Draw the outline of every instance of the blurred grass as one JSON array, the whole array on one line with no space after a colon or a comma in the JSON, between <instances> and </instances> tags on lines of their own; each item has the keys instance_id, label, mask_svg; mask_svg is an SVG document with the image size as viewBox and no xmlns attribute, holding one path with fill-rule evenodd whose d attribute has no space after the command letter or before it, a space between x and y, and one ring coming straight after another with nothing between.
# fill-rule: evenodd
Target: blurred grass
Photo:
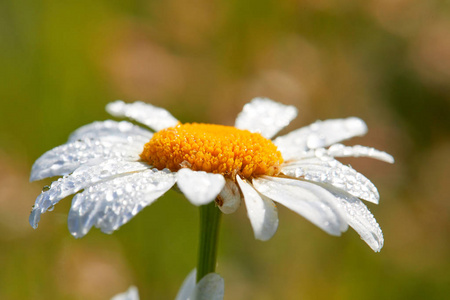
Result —
<instances>
[{"instance_id":1,"label":"blurred grass","mask_svg":"<svg viewBox=\"0 0 450 300\"><path fill-rule=\"evenodd\" d=\"M237 214L224 217L219 254L219 271L226 280L226 299L442 299L450 293L450 210L448 178L450 143L450 58L449 7L440 1L405 0L401 1L254 1L81 1L73 2L9 0L0 2L0 199L0 299L106 299L134 284L138 286L143 299L173 299L184 277L195 265L197 241L198 211L177 193L171 191L111 236L94 230L78 241L69 236L66 220L71 199L66 199L44 217L35 232L27 223L29 210L42 187L50 181L28 184L29 170L34 160L46 151L66 141L68 134L83 124L108 118L103 105L118 98L128 101L143 100L166 108L182 121L212 122L231 125L244 103L255 96L265 96L297 106L300 112L290 130L316 120L356 115L366 120L370 130L368 135L353 142L380 148L393 154L398 162L393 166L363 159L346 161L373 180L379 189L382 200L380 206L369 205L385 233L386 243L380 254L374 254L351 229L340 238L330 237L290 211L280 207L280 229L271 241L263 243L255 241L243 207Z\"/></svg>"}]
</instances>

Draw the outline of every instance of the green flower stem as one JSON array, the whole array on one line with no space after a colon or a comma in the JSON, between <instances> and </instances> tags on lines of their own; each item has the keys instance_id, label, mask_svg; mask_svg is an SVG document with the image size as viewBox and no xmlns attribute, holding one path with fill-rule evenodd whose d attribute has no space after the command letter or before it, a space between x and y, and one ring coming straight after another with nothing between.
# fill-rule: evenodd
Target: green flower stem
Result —
<instances>
[{"instance_id":1,"label":"green flower stem","mask_svg":"<svg viewBox=\"0 0 450 300\"><path fill-rule=\"evenodd\" d=\"M200 233L198 257L197 270L197 282L210 272L215 272L216 264L218 240L219 228L222 213L216 206L214 200L212 202L206 205L200 206Z\"/></svg>"}]
</instances>

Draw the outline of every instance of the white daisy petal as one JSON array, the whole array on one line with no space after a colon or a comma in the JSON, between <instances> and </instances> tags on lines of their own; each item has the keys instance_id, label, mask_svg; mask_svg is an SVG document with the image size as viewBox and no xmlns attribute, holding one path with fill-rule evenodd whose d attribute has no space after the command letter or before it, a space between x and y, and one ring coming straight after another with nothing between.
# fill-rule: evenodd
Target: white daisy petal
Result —
<instances>
[{"instance_id":1,"label":"white daisy petal","mask_svg":"<svg viewBox=\"0 0 450 300\"><path fill-rule=\"evenodd\" d=\"M243 194L245 201L244 201L247 208L247 213L254 231L255 238L264 241L269 240L275 233L278 227L278 215L276 205L269 199L263 195L260 195L246 180L242 180L239 175L236 175L236 179Z\"/></svg>"},{"instance_id":2,"label":"white daisy petal","mask_svg":"<svg viewBox=\"0 0 450 300\"><path fill-rule=\"evenodd\" d=\"M339 236L341 232L347 230L347 225L345 221L342 217L342 213L336 203L336 199L331 193L319 186L314 184L297 180L275 177L263 176L253 180L254 187L261 193L273 200L283 205L304 217L320 228L330 234Z\"/></svg>"},{"instance_id":3,"label":"white daisy petal","mask_svg":"<svg viewBox=\"0 0 450 300\"><path fill-rule=\"evenodd\" d=\"M255 98L249 103L245 105L242 112L238 116L236 120L235 126L240 129L246 129L252 132L258 132L267 138L271 138L276 135L279 131L290 123L297 115L297 110L294 106L289 106L278 103L266 98Z\"/></svg>"},{"instance_id":4,"label":"white daisy petal","mask_svg":"<svg viewBox=\"0 0 450 300\"><path fill-rule=\"evenodd\" d=\"M342 206L346 212L345 217L348 223L375 252L379 252L383 246L384 242L383 234L379 225L376 221L372 214L364 203L355 197L349 197L345 198L340 198Z\"/></svg>"},{"instance_id":5,"label":"white daisy petal","mask_svg":"<svg viewBox=\"0 0 450 300\"><path fill-rule=\"evenodd\" d=\"M351 146L345 146L341 144L332 144L327 151L327 155L334 157L367 157L380 160L386 162L390 163L394 163L394 158L389 154L383 151L378 150L374 148L359 145Z\"/></svg>"},{"instance_id":6,"label":"white daisy petal","mask_svg":"<svg viewBox=\"0 0 450 300\"><path fill-rule=\"evenodd\" d=\"M93 166L84 165L75 170L72 174L59 179L53 182L50 187L46 187L43 191L37 198L29 218L31 226L36 229L40 219L40 215L48 210L53 208L60 200L64 198L96 183L107 180L116 175L121 174L145 170L149 168L147 164L139 162L131 162L123 161L107 160Z\"/></svg>"},{"instance_id":7,"label":"white daisy petal","mask_svg":"<svg viewBox=\"0 0 450 300\"><path fill-rule=\"evenodd\" d=\"M216 273L209 273L200 280L195 287L194 291L187 300L223 300L224 294L224 281L222 277Z\"/></svg>"},{"instance_id":8,"label":"white daisy petal","mask_svg":"<svg viewBox=\"0 0 450 300\"><path fill-rule=\"evenodd\" d=\"M79 128L70 135L68 142L72 142L76 141L80 139L88 139L109 138L120 139L120 140L133 142L133 140L143 140L144 143L151 139L153 134L149 131L144 129L129 122L125 121L118 122L111 120L107 120L105 121L99 121L88 124Z\"/></svg>"},{"instance_id":9,"label":"white daisy petal","mask_svg":"<svg viewBox=\"0 0 450 300\"><path fill-rule=\"evenodd\" d=\"M39 180L48 177L70 174L80 166L86 164L98 163L105 160L110 159L136 161L140 159L139 155L142 151L142 147L138 147L132 144L115 142L103 140L84 139L59 146L50 150L37 159L32 168L30 177L30 181Z\"/></svg>"},{"instance_id":10,"label":"white daisy petal","mask_svg":"<svg viewBox=\"0 0 450 300\"><path fill-rule=\"evenodd\" d=\"M69 213L68 221L69 229L73 236L77 238L84 236L94 225L106 233L110 233L117 229L128 221L145 207L152 203L170 189L176 183L175 175L166 169L162 171L154 169L140 172L125 176L117 177L111 180L88 187L85 191L76 195L73 199L71 209Z\"/></svg>"},{"instance_id":11,"label":"white daisy petal","mask_svg":"<svg viewBox=\"0 0 450 300\"><path fill-rule=\"evenodd\" d=\"M176 126L179 121L175 118L166 110L162 108L158 107L139 101L131 103L126 103L118 99L117 101L109 103L106 107L107 112L116 117L126 117L141 123L157 131L170 127Z\"/></svg>"},{"instance_id":12,"label":"white daisy petal","mask_svg":"<svg viewBox=\"0 0 450 300\"><path fill-rule=\"evenodd\" d=\"M356 197L378 204L379 200L379 194L377 189L371 181L355 170L348 166L346 166L334 159L327 156L323 156L320 158L316 158L304 159L285 164L280 171L288 176L298 178L302 177L307 180L317 182L330 184L337 188L345 191Z\"/></svg>"},{"instance_id":13,"label":"white daisy petal","mask_svg":"<svg viewBox=\"0 0 450 300\"><path fill-rule=\"evenodd\" d=\"M193 269L188 275L183 282L181 287L175 299L176 300L188 300L190 296L194 291L196 284L196 269Z\"/></svg>"},{"instance_id":14,"label":"white daisy petal","mask_svg":"<svg viewBox=\"0 0 450 300\"><path fill-rule=\"evenodd\" d=\"M373 215L364 203L357 198L335 188L324 187L339 199L339 205L345 213L344 217L346 221L361 237L375 252L379 252L383 246L384 242L383 234L379 225Z\"/></svg>"},{"instance_id":15,"label":"white daisy petal","mask_svg":"<svg viewBox=\"0 0 450 300\"><path fill-rule=\"evenodd\" d=\"M197 206L204 205L212 201L216 198L223 188L225 184L225 180L222 174L218 174L208 173L201 171L194 171L190 169L186 168L181 168L177 173L177 182L178 186L183 193L191 203Z\"/></svg>"},{"instance_id":16,"label":"white daisy petal","mask_svg":"<svg viewBox=\"0 0 450 300\"><path fill-rule=\"evenodd\" d=\"M201 279L197 285L196 282L196 268L189 273L189 274L184 281L179 291L175 300L222 300L224 296L224 281L222 277L216 273L212 273L208 274Z\"/></svg>"},{"instance_id":17,"label":"white daisy petal","mask_svg":"<svg viewBox=\"0 0 450 300\"><path fill-rule=\"evenodd\" d=\"M112 298L109 300L139 300L139 295L138 290L135 286L131 286L126 292L116 295Z\"/></svg>"},{"instance_id":18,"label":"white daisy petal","mask_svg":"<svg viewBox=\"0 0 450 300\"><path fill-rule=\"evenodd\" d=\"M298 157L301 153L310 149L322 148L352 137L364 135L367 131L367 127L363 120L354 117L343 119L335 119L323 121L318 121L306 127L301 128L279 137L274 140L275 144L285 160Z\"/></svg>"},{"instance_id":19,"label":"white daisy petal","mask_svg":"<svg viewBox=\"0 0 450 300\"><path fill-rule=\"evenodd\" d=\"M239 189L235 182L229 179L226 179L226 181L225 185L222 190L218 196L219 202L220 200L221 205L219 205L219 209L225 214L230 214L235 212L239 207L241 203L241 197Z\"/></svg>"}]
</instances>

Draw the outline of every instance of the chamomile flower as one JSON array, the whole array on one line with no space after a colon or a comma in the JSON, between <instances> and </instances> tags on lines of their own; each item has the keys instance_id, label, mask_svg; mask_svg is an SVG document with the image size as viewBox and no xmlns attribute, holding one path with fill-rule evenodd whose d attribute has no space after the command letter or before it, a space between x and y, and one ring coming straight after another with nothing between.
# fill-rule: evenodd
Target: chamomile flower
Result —
<instances>
[{"instance_id":1,"label":"chamomile flower","mask_svg":"<svg viewBox=\"0 0 450 300\"><path fill-rule=\"evenodd\" d=\"M72 133L67 143L45 153L33 164L30 181L56 176L63 176L44 189L37 198L30 217L30 224L36 229L41 215L65 197L74 194L68 220L69 229L73 236L82 237L94 226L106 233L111 233L127 222L145 207L151 204L176 184L181 191L191 203L198 206L215 201L223 213L232 213L244 202L256 239L269 240L278 228L278 214L275 202L282 204L310 221L331 235L339 235L351 225L374 251L379 251L383 245L383 236L380 228L373 216L360 199L378 204L379 195L375 186L363 175L337 161L335 157L365 156L393 163L393 158L387 153L363 146L345 146L337 142L367 133L367 127L362 120L354 117L343 119L320 121L271 140L281 129L289 124L297 115L296 108L261 98L256 98L246 105L237 118L235 127L196 123L182 124L164 109L140 102L128 104L118 101L108 104L106 110L115 117L126 117L146 126L152 131L125 121L118 122L110 120L85 125Z\"/></svg>"}]
</instances>

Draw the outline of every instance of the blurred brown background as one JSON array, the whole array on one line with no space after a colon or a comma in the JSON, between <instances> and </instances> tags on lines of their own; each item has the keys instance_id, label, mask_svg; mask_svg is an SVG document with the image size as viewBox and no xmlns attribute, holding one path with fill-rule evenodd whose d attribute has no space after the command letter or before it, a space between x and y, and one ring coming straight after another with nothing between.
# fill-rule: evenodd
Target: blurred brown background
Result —
<instances>
[{"instance_id":1,"label":"blurred brown background","mask_svg":"<svg viewBox=\"0 0 450 300\"><path fill-rule=\"evenodd\" d=\"M7 0L0 4L0 299L106 299L134 284L138 286L142 299L173 299L183 279L196 264L198 211L179 194L170 192L112 235L105 235L94 229L84 238L76 241L67 230L67 215L71 199L62 200L53 212L44 215L36 231L28 223L28 215L36 197L47 181L28 183L28 176L33 161L46 151L65 142L70 132L84 124L109 118L104 109L106 103L118 99L128 101L143 100L167 109L182 121L208 122L231 125L244 104L254 96L264 96L299 108L299 117L283 133L319 119L359 116L367 122L370 134L347 143L376 147L395 155L396 165L390 165L367 159L345 160L376 183L381 195L380 206L368 204L385 233L385 247L377 255L351 230L339 238L332 237L283 207L279 208L280 226L277 234L268 242L255 241L243 206L236 214L224 216L220 242L218 271L226 280L226 299L443 299L450 294L450 16L449 1L395 0L344 1L311 0L189 1L176 0L156 1L53 1Z\"/></svg>"}]
</instances>

